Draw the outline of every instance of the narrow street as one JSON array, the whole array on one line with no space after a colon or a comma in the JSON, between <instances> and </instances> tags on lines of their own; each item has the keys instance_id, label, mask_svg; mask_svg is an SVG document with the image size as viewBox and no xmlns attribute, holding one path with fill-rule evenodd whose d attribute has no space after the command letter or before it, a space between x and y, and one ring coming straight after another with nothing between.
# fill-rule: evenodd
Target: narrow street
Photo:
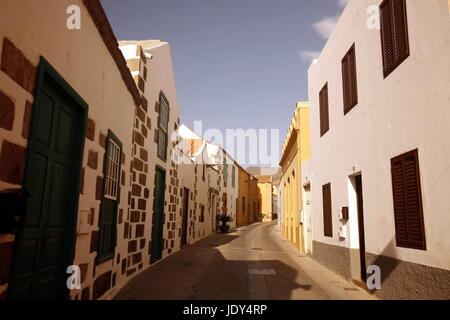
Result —
<instances>
[{"instance_id":1,"label":"narrow street","mask_svg":"<svg viewBox=\"0 0 450 320\"><path fill-rule=\"evenodd\" d=\"M283 239L275 222L259 223L235 229L233 233L212 235L192 245L189 245L153 266L129 282L115 298L119 300L151 299L216 300L274 299L291 300L328 299L375 299L373 296L342 278L305 255L299 253L288 241Z\"/></svg>"}]
</instances>

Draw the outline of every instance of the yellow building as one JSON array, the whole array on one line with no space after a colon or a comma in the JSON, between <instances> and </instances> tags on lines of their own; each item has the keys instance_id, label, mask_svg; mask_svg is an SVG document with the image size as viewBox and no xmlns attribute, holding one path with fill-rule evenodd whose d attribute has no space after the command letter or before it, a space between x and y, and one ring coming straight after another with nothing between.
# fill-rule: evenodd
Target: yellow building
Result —
<instances>
[{"instance_id":1,"label":"yellow building","mask_svg":"<svg viewBox=\"0 0 450 320\"><path fill-rule=\"evenodd\" d=\"M237 227L248 225L249 221L249 195L250 187L249 189L250 174L240 166L238 166L238 198L236 201L236 223Z\"/></svg>"},{"instance_id":2,"label":"yellow building","mask_svg":"<svg viewBox=\"0 0 450 320\"><path fill-rule=\"evenodd\" d=\"M272 176L263 176L255 176L258 180L258 189L261 199L261 206L258 205L258 213L263 215L262 220L264 222L268 221L272 221L273 208L272 197Z\"/></svg>"},{"instance_id":3,"label":"yellow building","mask_svg":"<svg viewBox=\"0 0 450 320\"><path fill-rule=\"evenodd\" d=\"M282 157L280 163L282 170L282 177L280 182L281 190L281 212L280 219L282 234L295 245L301 252L305 252L304 234L303 223L301 216L302 207L301 190L301 165L311 156L310 143L310 135L309 106L307 102L298 102L282 150Z\"/></svg>"}]
</instances>

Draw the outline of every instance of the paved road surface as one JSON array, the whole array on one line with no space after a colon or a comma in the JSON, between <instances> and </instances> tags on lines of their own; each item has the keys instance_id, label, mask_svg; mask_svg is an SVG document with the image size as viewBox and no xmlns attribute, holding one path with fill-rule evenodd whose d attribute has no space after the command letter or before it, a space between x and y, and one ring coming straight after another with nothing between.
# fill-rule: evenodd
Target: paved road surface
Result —
<instances>
[{"instance_id":1,"label":"paved road surface","mask_svg":"<svg viewBox=\"0 0 450 320\"><path fill-rule=\"evenodd\" d=\"M235 229L233 233L212 235L192 245L187 246L151 267L134 278L116 295L115 299L147 299L224 300L279 299L283 300L330 299L374 299L374 297L298 251L286 240L282 237L276 224L272 223L259 223Z\"/></svg>"}]
</instances>

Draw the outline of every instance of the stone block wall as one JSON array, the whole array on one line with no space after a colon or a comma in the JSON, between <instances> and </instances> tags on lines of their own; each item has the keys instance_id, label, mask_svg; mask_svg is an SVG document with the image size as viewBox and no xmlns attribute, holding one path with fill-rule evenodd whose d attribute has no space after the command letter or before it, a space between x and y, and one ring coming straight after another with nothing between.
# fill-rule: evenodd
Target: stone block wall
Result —
<instances>
[{"instance_id":1,"label":"stone block wall","mask_svg":"<svg viewBox=\"0 0 450 320\"><path fill-rule=\"evenodd\" d=\"M9 38L0 36L0 106L0 190L15 188L21 188L24 180L26 161L28 136L30 125L32 105L34 101L33 97L37 73L37 65ZM12 266L13 250L15 235L11 234L0 235L0 256L2 260L0 268L0 299L5 298Z\"/></svg>"}]
</instances>

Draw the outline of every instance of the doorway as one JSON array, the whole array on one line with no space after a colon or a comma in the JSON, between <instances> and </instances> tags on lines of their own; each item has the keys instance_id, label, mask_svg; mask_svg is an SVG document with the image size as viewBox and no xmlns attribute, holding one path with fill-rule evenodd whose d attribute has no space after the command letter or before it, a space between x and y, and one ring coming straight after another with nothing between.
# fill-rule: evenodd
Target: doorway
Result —
<instances>
[{"instance_id":1,"label":"doorway","mask_svg":"<svg viewBox=\"0 0 450 320\"><path fill-rule=\"evenodd\" d=\"M166 173L162 168L157 167L155 172L154 209L152 217L152 238L151 255L150 264L154 263L158 261L162 258L163 242L164 211L165 205L165 187Z\"/></svg>"},{"instance_id":2,"label":"doorway","mask_svg":"<svg viewBox=\"0 0 450 320\"><path fill-rule=\"evenodd\" d=\"M217 218L216 216L217 212L217 208L216 197L217 197L215 193L211 193L210 200L211 219L212 233L218 232L217 231Z\"/></svg>"},{"instance_id":3,"label":"doorway","mask_svg":"<svg viewBox=\"0 0 450 320\"><path fill-rule=\"evenodd\" d=\"M189 189L185 188L184 187L183 196L183 211L182 222L181 245L186 245L187 243L188 226L189 210L189 199L190 193Z\"/></svg>"},{"instance_id":4,"label":"doorway","mask_svg":"<svg viewBox=\"0 0 450 320\"><path fill-rule=\"evenodd\" d=\"M365 248L365 240L364 221L363 200L362 177L360 174L355 177L355 186L357 205L358 224L359 244L360 265L361 273L361 280L366 281L367 277L366 271Z\"/></svg>"},{"instance_id":5,"label":"doorway","mask_svg":"<svg viewBox=\"0 0 450 320\"><path fill-rule=\"evenodd\" d=\"M311 187L309 183L303 187L304 194L304 210L303 212L304 216L303 218L304 222L303 226L305 237L304 235L305 240L304 245L305 253L308 254L312 254L312 220L311 215L312 211L311 202Z\"/></svg>"},{"instance_id":6,"label":"doorway","mask_svg":"<svg viewBox=\"0 0 450 320\"><path fill-rule=\"evenodd\" d=\"M15 251L13 272L9 287L8 293L9 299L68 299L69 291L66 285L66 270L73 262L75 239L75 229L79 197L80 175L83 153L87 113L87 105L50 65L45 59L41 58L37 83L37 93L32 115L32 123L28 143L27 167L23 187L30 195L22 227L18 234Z\"/></svg>"}]
</instances>

